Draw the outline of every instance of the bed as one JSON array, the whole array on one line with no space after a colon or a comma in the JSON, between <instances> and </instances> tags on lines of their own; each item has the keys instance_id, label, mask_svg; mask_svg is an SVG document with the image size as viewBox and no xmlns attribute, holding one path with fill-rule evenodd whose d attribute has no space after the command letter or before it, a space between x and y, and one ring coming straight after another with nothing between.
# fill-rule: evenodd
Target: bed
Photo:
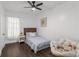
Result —
<instances>
[{"instance_id":1,"label":"bed","mask_svg":"<svg viewBox=\"0 0 79 59\"><path fill-rule=\"evenodd\" d=\"M31 32L32 33L37 33L37 29L35 28L24 28L24 34L26 37L25 43L29 45L28 46L35 52L33 53L37 53L37 51L39 51L43 49L48 48L50 45L50 40L47 39L39 36L38 35L34 36L28 36L28 34L26 34Z\"/></svg>"}]
</instances>

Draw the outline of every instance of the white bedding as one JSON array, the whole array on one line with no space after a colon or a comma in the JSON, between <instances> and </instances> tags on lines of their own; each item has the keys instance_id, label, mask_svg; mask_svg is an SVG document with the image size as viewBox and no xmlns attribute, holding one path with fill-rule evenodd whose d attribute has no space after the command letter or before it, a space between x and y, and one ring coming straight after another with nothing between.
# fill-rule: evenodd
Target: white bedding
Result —
<instances>
[{"instance_id":1,"label":"white bedding","mask_svg":"<svg viewBox=\"0 0 79 59\"><path fill-rule=\"evenodd\" d=\"M39 37L29 37L29 39L28 37L29 41L34 42L32 43L38 46L40 44L42 44L47 42L50 41L43 38Z\"/></svg>"},{"instance_id":2,"label":"white bedding","mask_svg":"<svg viewBox=\"0 0 79 59\"><path fill-rule=\"evenodd\" d=\"M31 48L32 49L33 49L35 53L39 50L41 50L45 48L49 47L50 43L50 41L42 37L38 37L34 36L36 37L30 37L26 38L26 42Z\"/></svg>"}]
</instances>

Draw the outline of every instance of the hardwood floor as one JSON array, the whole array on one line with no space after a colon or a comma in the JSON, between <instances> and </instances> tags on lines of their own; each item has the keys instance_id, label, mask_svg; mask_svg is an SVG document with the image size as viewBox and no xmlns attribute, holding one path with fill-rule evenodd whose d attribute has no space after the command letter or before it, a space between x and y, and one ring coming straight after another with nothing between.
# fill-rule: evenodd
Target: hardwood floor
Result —
<instances>
[{"instance_id":1,"label":"hardwood floor","mask_svg":"<svg viewBox=\"0 0 79 59\"><path fill-rule=\"evenodd\" d=\"M3 48L2 55L0 56L5 57L52 57L53 56L50 51L50 48L47 48L37 52L37 54L34 53L32 49L31 51L31 49L27 44L23 43L19 44L21 43L11 43L13 44L8 44Z\"/></svg>"}]
</instances>

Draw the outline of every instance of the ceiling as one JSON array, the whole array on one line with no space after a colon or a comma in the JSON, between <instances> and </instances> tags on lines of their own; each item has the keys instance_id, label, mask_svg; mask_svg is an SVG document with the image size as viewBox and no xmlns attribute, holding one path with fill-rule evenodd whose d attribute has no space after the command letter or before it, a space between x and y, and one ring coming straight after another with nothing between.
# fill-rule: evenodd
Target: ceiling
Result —
<instances>
[{"instance_id":1,"label":"ceiling","mask_svg":"<svg viewBox=\"0 0 79 59\"><path fill-rule=\"evenodd\" d=\"M26 5L26 7L31 6L26 2L28 1L4 1L2 2L5 10L8 11L18 12L27 13L31 13L34 12L30 9L32 8L24 8ZM54 8L64 3L63 1L36 1L36 4L40 3L38 2L43 2L43 5L38 7L42 8L42 11L38 10L34 11L36 13L42 12L51 8Z\"/></svg>"}]
</instances>

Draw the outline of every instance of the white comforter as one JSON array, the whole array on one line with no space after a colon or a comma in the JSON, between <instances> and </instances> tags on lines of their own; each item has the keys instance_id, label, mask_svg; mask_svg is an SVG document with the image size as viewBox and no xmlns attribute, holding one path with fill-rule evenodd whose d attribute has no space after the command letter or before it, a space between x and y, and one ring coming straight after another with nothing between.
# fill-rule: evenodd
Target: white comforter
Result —
<instances>
[{"instance_id":1,"label":"white comforter","mask_svg":"<svg viewBox=\"0 0 79 59\"><path fill-rule=\"evenodd\" d=\"M47 43L49 40L39 37L31 37L28 39L32 42L34 42L32 43L38 46L40 44Z\"/></svg>"},{"instance_id":2,"label":"white comforter","mask_svg":"<svg viewBox=\"0 0 79 59\"><path fill-rule=\"evenodd\" d=\"M39 50L36 48L43 46L51 44L50 43L50 41L42 37L28 37L26 40L27 44L32 48L30 49L33 49L35 53ZM45 48L45 47L44 46L44 48Z\"/></svg>"}]
</instances>

